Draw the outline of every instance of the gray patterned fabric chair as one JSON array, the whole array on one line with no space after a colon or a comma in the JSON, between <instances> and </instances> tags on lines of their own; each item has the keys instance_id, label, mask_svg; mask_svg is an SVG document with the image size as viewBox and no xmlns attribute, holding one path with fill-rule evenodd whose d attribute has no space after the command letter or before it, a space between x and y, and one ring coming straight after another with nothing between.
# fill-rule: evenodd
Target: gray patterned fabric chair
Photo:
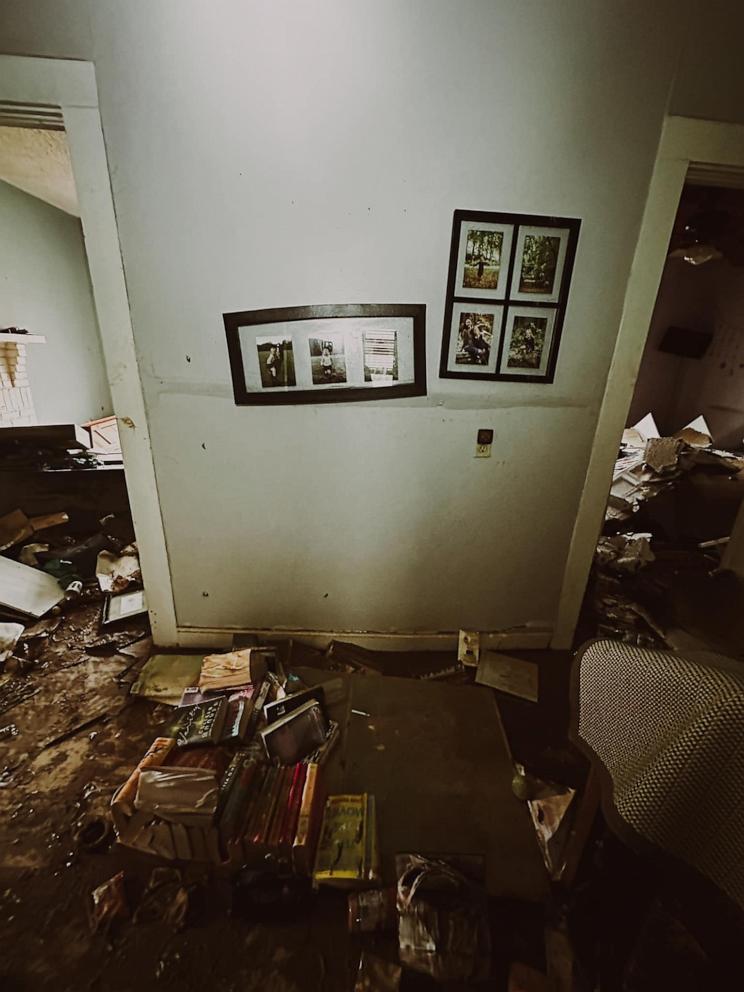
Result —
<instances>
[{"instance_id":1,"label":"gray patterned fabric chair","mask_svg":"<svg viewBox=\"0 0 744 992\"><path fill-rule=\"evenodd\" d=\"M572 738L589 757L600 781L602 810L611 829L629 845L663 853L715 887L738 914L744 909L744 663L707 653L685 655L636 647L618 641L594 640L582 647L574 660Z\"/></svg>"}]
</instances>

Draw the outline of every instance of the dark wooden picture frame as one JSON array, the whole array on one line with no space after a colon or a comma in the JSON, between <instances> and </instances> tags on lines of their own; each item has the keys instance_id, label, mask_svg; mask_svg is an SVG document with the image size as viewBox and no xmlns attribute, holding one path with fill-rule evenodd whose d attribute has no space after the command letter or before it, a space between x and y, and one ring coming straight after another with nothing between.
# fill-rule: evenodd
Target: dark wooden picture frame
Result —
<instances>
[{"instance_id":1,"label":"dark wooden picture frame","mask_svg":"<svg viewBox=\"0 0 744 992\"><path fill-rule=\"evenodd\" d=\"M440 378L491 381L510 381L552 383L554 376L581 223L579 218L458 210L454 210L448 280L440 363ZM461 341L468 339L468 345L460 348Z\"/></svg>"},{"instance_id":2,"label":"dark wooden picture frame","mask_svg":"<svg viewBox=\"0 0 744 992\"><path fill-rule=\"evenodd\" d=\"M234 395L236 405L285 405L377 400L426 395L426 307L422 304L342 304L263 309L223 314ZM390 329L380 328L380 323L390 323ZM279 332L276 325L290 325ZM250 347L244 353L247 336Z\"/></svg>"}]
</instances>

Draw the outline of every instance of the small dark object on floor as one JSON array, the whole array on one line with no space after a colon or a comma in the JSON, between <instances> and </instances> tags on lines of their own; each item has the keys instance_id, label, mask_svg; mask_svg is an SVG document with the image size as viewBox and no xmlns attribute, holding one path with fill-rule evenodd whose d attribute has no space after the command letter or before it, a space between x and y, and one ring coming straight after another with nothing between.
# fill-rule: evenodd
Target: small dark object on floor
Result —
<instances>
[{"instance_id":1,"label":"small dark object on floor","mask_svg":"<svg viewBox=\"0 0 744 992\"><path fill-rule=\"evenodd\" d=\"M475 981L487 978L490 970L491 949L485 890L475 884L446 862L412 854L399 857L401 871L398 879L397 904L399 915L399 949L401 962L411 969L430 975L437 981Z\"/></svg>"},{"instance_id":2,"label":"small dark object on floor","mask_svg":"<svg viewBox=\"0 0 744 992\"><path fill-rule=\"evenodd\" d=\"M290 921L307 912L311 907L314 896L309 879L291 875L278 875L271 871L257 871L244 869L235 876L233 883L233 916L264 922L285 922Z\"/></svg>"},{"instance_id":3,"label":"small dark object on floor","mask_svg":"<svg viewBox=\"0 0 744 992\"><path fill-rule=\"evenodd\" d=\"M175 930L180 930L185 923L189 907L189 893L183 885L180 870L170 867L158 867L153 870L143 897L133 916L133 923L138 924L160 922L167 924Z\"/></svg>"},{"instance_id":4,"label":"small dark object on floor","mask_svg":"<svg viewBox=\"0 0 744 992\"><path fill-rule=\"evenodd\" d=\"M88 654L105 656L119 652L122 648L127 647L144 638L147 634L143 629L134 631L122 631L114 633L107 633L93 638L85 643L85 649Z\"/></svg>"},{"instance_id":5,"label":"small dark object on floor","mask_svg":"<svg viewBox=\"0 0 744 992\"><path fill-rule=\"evenodd\" d=\"M107 848L112 838L112 825L110 821L96 817L87 820L78 828L75 834L75 840L80 848L89 852L101 851Z\"/></svg>"},{"instance_id":6,"label":"small dark object on floor","mask_svg":"<svg viewBox=\"0 0 744 992\"><path fill-rule=\"evenodd\" d=\"M395 992L399 989L402 970L399 965L384 960L375 955L363 950L361 955L358 972L353 992Z\"/></svg>"}]
</instances>

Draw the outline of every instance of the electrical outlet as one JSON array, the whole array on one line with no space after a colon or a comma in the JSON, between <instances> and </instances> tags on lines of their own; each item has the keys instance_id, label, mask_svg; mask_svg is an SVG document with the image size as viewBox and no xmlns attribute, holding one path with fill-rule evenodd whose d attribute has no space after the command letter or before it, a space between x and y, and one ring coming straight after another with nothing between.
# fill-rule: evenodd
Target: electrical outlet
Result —
<instances>
[{"instance_id":1,"label":"electrical outlet","mask_svg":"<svg viewBox=\"0 0 744 992\"><path fill-rule=\"evenodd\" d=\"M491 456L491 450L494 432L493 429L479 429L477 433L476 450L475 457L482 458Z\"/></svg>"},{"instance_id":2,"label":"electrical outlet","mask_svg":"<svg viewBox=\"0 0 744 992\"><path fill-rule=\"evenodd\" d=\"M474 667L478 665L480 653L480 632L476 631L468 631L460 629L459 633L458 642L458 661L467 666Z\"/></svg>"}]
</instances>

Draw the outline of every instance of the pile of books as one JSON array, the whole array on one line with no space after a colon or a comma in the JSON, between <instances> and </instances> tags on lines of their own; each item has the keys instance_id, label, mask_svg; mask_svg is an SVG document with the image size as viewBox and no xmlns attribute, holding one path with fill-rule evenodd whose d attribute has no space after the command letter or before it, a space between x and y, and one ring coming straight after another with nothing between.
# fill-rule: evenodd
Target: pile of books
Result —
<instances>
[{"instance_id":1,"label":"pile of books","mask_svg":"<svg viewBox=\"0 0 744 992\"><path fill-rule=\"evenodd\" d=\"M252 866L269 862L311 874L324 804L319 769L339 735L339 727L327 718L322 687L284 695L279 678L270 670L272 658L265 650L250 649L205 658L198 686L186 688L167 735L157 738L112 800L111 811L119 843L167 858Z\"/></svg>"}]
</instances>

